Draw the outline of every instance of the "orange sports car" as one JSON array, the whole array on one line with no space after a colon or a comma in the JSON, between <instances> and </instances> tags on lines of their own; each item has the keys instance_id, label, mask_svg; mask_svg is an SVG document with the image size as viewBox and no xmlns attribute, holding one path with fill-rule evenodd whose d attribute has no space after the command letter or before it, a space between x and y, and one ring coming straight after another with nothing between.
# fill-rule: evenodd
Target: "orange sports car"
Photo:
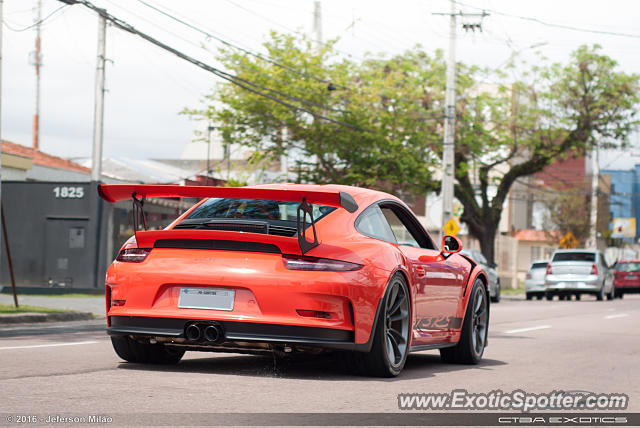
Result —
<instances>
[{"instance_id":1,"label":"orange sports car","mask_svg":"<svg viewBox=\"0 0 640 428\"><path fill-rule=\"evenodd\" d=\"M400 374L409 352L439 348L443 361L472 364L480 361L487 343L489 308L486 273L469 258L459 254L461 242L453 236L445 236L440 250L403 201L389 194L361 188L333 185L272 184L238 188L156 185L99 185L100 196L111 203L132 198L136 233L125 244L106 274L106 306L108 330L116 353L128 362L176 364L187 350L254 353L341 350L352 368L364 374L390 377ZM203 199L163 230L146 230L144 199L151 197L190 197Z\"/></svg>"}]
</instances>

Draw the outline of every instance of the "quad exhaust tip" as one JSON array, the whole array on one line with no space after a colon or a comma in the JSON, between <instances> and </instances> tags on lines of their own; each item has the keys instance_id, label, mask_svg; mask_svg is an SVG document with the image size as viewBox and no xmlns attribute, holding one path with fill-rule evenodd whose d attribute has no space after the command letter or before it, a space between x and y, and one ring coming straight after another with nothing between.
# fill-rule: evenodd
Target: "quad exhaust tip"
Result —
<instances>
[{"instance_id":1,"label":"quad exhaust tip","mask_svg":"<svg viewBox=\"0 0 640 428\"><path fill-rule=\"evenodd\" d=\"M213 342L217 342L221 338L222 334L219 327L212 325L208 325L204 330L204 338L206 341Z\"/></svg>"},{"instance_id":2,"label":"quad exhaust tip","mask_svg":"<svg viewBox=\"0 0 640 428\"><path fill-rule=\"evenodd\" d=\"M191 324L186 328L185 335L188 340L194 341L197 341L201 339L201 331L197 324Z\"/></svg>"},{"instance_id":3,"label":"quad exhaust tip","mask_svg":"<svg viewBox=\"0 0 640 428\"><path fill-rule=\"evenodd\" d=\"M185 336L189 341L208 342L216 343L221 342L224 338L224 333L221 326L216 324L202 324L192 323L187 326L185 332Z\"/></svg>"}]
</instances>

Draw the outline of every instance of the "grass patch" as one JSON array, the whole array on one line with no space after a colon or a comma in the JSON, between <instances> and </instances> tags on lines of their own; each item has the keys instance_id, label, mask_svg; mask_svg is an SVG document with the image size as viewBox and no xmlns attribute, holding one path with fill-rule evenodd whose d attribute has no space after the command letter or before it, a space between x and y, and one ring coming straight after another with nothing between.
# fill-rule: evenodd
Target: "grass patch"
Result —
<instances>
[{"instance_id":1,"label":"grass patch","mask_svg":"<svg viewBox=\"0 0 640 428\"><path fill-rule=\"evenodd\" d=\"M104 293L100 294L75 293L70 293L68 294L23 294L23 296L28 297L40 297L61 298L100 298L104 299Z\"/></svg>"},{"instance_id":2,"label":"grass patch","mask_svg":"<svg viewBox=\"0 0 640 428\"><path fill-rule=\"evenodd\" d=\"M509 288L502 288L500 291L502 295L508 295L523 294L526 292L525 291L524 287L520 288L515 288L517 289Z\"/></svg>"},{"instance_id":3,"label":"grass patch","mask_svg":"<svg viewBox=\"0 0 640 428\"><path fill-rule=\"evenodd\" d=\"M17 308L14 305L0 304L0 314L7 314L30 313L49 313L70 312L74 312L69 310L64 309L60 309L48 308L39 306L21 305Z\"/></svg>"}]
</instances>

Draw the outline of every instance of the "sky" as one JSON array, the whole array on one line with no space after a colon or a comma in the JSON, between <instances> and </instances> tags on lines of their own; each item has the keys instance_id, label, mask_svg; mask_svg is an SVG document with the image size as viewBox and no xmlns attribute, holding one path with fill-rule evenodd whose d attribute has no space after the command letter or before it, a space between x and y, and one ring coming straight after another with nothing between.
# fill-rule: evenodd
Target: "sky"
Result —
<instances>
[{"instance_id":1,"label":"sky","mask_svg":"<svg viewBox=\"0 0 640 428\"><path fill-rule=\"evenodd\" d=\"M216 81L213 75L115 27L108 27L104 136L104 156L123 156L135 158L178 158L199 124L178 113L185 108L203 107L202 97L213 90ZM567 62L571 51L583 44L601 44L603 52L619 62L620 70L630 73L640 73L638 46L640 39L640 1L556 0L460 0L455 9L468 13L489 12L482 20L482 31L464 33L459 26L456 50L457 61L496 68L502 66L515 50L521 58L534 61L537 50L553 61ZM70 159L91 157L98 19L95 13L80 5L64 7L58 0L43 0L43 18L54 12L42 25L42 44L40 150ZM436 14L449 11L449 0L399 0L395 2L372 0L321 0L323 40L339 38L337 48L341 54L357 60L367 56L393 55L420 44L429 52L448 49L449 17ZM223 39L255 52L264 52L262 46L271 30L311 34L315 0L143 0ZM26 29L34 22L36 0L4 0L4 14L2 64L2 138L24 145L31 145L33 116L35 107L35 71L28 58L34 49L35 29ZM220 43L169 19L138 0L93 0L94 4L150 35L213 66L221 67L214 57ZM601 153L600 168L625 169L640 161L640 137L633 135L631 148L624 153ZM573 27L588 31L576 31L556 27L549 24ZM603 34L598 32L625 33L627 37ZM463 22L478 23L479 18L465 18Z\"/></svg>"}]
</instances>

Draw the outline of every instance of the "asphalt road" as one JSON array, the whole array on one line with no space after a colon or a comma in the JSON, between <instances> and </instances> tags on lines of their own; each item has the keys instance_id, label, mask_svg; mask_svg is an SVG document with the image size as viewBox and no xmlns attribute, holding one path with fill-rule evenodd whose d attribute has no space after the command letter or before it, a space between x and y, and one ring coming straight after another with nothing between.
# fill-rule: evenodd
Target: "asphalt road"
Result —
<instances>
[{"instance_id":1,"label":"asphalt road","mask_svg":"<svg viewBox=\"0 0 640 428\"><path fill-rule=\"evenodd\" d=\"M148 366L124 363L116 356L104 331L103 320L43 325L26 325L0 328L0 412L19 414L37 414L67 412L96 414L222 412L398 412L397 393L447 392L461 388L476 392L522 389L537 393L562 389L627 393L630 398L628 411L640 413L640 296L625 296L624 300L598 302L589 298L579 301L506 301L492 305L489 345L482 362L475 366L441 364L437 350L411 354L402 375L394 379L363 378L346 374L334 358L306 357L283 362L268 357L188 352L179 365L170 367Z\"/></svg>"}]
</instances>

